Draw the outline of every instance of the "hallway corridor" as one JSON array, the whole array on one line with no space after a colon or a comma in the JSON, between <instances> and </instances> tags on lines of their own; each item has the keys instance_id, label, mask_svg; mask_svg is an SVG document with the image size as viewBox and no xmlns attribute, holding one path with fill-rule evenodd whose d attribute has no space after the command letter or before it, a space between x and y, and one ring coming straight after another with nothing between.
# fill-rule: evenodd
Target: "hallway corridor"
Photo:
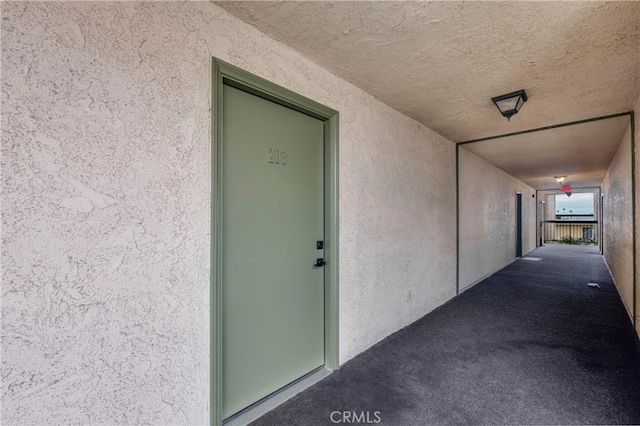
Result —
<instances>
[{"instance_id":1,"label":"hallway corridor","mask_svg":"<svg viewBox=\"0 0 640 426\"><path fill-rule=\"evenodd\" d=\"M254 425L294 424L299 425L333 424L330 417L334 411L368 412L372 421L377 410L382 424L397 425L458 424L640 424L640 345L605 264L596 247L549 245L538 249L528 255L544 258L539 262L517 261L462 294L423 318L389 337L347 363L332 375L259 419ZM600 289L588 288L588 282L599 283Z\"/></svg>"}]
</instances>

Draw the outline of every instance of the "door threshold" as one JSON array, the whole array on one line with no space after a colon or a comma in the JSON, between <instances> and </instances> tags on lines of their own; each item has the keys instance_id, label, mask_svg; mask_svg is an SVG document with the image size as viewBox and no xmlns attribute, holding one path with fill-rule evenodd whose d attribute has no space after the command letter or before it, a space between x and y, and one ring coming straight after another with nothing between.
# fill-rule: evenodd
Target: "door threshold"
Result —
<instances>
[{"instance_id":1,"label":"door threshold","mask_svg":"<svg viewBox=\"0 0 640 426\"><path fill-rule=\"evenodd\" d=\"M224 420L222 426L244 426L256 420L265 414L321 380L331 374L333 370L330 370L324 366L321 366L279 390Z\"/></svg>"}]
</instances>

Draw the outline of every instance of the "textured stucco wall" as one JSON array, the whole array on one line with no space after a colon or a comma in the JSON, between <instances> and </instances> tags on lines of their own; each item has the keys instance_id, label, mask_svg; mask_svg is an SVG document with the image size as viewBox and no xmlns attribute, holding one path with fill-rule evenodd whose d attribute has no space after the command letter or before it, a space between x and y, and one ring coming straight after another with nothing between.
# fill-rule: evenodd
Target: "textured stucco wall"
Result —
<instances>
[{"instance_id":1,"label":"textured stucco wall","mask_svg":"<svg viewBox=\"0 0 640 426\"><path fill-rule=\"evenodd\" d=\"M345 361L451 298L455 291L455 181L453 144L209 3L2 2L2 424L203 424L208 422L209 378L209 269L211 165L210 160L210 88L211 56L216 56L340 111L340 360Z\"/></svg>"},{"instance_id":2,"label":"textured stucco wall","mask_svg":"<svg viewBox=\"0 0 640 426\"><path fill-rule=\"evenodd\" d=\"M555 219L555 194L550 194L545 191L540 191L537 195L537 214L540 219L538 220L551 220ZM542 236L541 233L543 230L539 225L539 221L536 221L535 232L535 245L538 246ZM545 233L545 238L547 239L551 237L551 233L548 229ZM540 203L544 200L544 204Z\"/></svg>"},{"instance_id":3,"label":"textured stucco wall","mask_svg":"<svg viewBox=\"0 0 640 426\"><path fill-rule=\"evenodd\" d=\"M544 220L555 220L556 210L556 194L545 194L544 196L546 201L545 205L545 209ZM553 238L553 234L552 230L555 230L550 226L546 226L547 229L544 230L545 234L545 238ZM538 232L538 238L540 235ZM541 230L540 228L537 229Z\"/></svg>"},{"instance_id":4,"label":"textured stucco wall","mask_svg":"<svg viewBox=\"0 0 640 426\"><path fill-rule=\"evenodd\" d=\"M636 300L636 331L640 338L640 123L640 96L634 108L635 116L635 130L634 134L635 150L635 180L636 222L636 253L637 255L635 260L636 264L636 280L635 284Z\"/></svg>"},{"instance_id":5,"label":"textured stucco wall","mask_svg":"<svg viewBox=\"0 0 640 426\"><path fill-rule=\"evenodd\" d=\"M633 308L633 235L631 231L633 226L632 219L632 189L631 182L632 178L631 159L631 130L629 126L613 159L603 182L604 204L604 256L614 278L623 302L630 316L632 316Z\"/></svg>"},{"instance_id":6,"label":"textured stucco wall","mask_svg":"<svg viewBox=\"0 0 640 426\"><path fill-rule=\"evenodd\" d=\"M522 192L523 230L523 255L536 248L536 199L532 197L536 191L519 180L497 168L461 146L459 153L459 176L460 228L460 290L465 289L497 271L515 260L516 228L516 192Z\"/></svg>"}]
</instances>

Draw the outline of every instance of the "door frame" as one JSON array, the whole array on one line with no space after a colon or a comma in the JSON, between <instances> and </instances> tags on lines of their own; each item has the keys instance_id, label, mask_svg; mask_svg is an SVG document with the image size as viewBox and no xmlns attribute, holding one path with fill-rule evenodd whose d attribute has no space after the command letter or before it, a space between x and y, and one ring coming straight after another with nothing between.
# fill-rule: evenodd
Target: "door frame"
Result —
<instances>
[{"instance_id":1,"label":"door frame","mask_svg":"<svg viewBox=\"0 0 640 426\"><path fill-rule=\"evenodd\" d=\"M212 70L211 116L212 158L212 186L211 261L210 314L211 344L210 371L211 425L222 424L222 282L222 257L223 191L222 187L223 171L223 128L223 85L226 84L316 118L324 122L324 251L326 262L325 271L324 296L325 364L323 369L314 375L319 379L339 367L338 338L338 160L338 112L334 110L213 57ZM299 380L290 386L308 387L315 380ZM274 407L274 401L269 404L261 404L264 400L259 402L265 411ZM278 403L283 402L282 396L288 392L276 392L274 399L280 394ZM261 411L258 405L254 410ZM294 389L295 393L301 389Z\"/></svg>"}]
</instances>

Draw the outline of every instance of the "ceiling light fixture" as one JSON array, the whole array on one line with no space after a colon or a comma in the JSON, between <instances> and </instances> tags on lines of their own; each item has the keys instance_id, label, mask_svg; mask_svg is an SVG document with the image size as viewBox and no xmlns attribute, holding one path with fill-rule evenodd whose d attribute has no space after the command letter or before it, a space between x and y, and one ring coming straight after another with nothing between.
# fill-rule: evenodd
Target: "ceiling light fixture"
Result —
<instances>
[{"instance_id":1,"label":"ceiling light fixture","mask_svg":"<svg viewBox=\"0 0 640 426\"><path fill-rule=\"evenodd\" d=\"M524 90L520 90L515 92L499 96L492 98L493 102L499 110L501 114L509 120L514 115L518 113L524 103L528 99L526 94Z\"/></svg>"},{"instance_id":2,"label":"ceiling light fixture","mask_svg":"<svg viewBox=\"0 0 640 426\"><path fill-rule=\"evenodd\" d=\"M557 176L553 178L559 183L562 183L566 178L566 176Z\"/></svg>"}]
</instances>

